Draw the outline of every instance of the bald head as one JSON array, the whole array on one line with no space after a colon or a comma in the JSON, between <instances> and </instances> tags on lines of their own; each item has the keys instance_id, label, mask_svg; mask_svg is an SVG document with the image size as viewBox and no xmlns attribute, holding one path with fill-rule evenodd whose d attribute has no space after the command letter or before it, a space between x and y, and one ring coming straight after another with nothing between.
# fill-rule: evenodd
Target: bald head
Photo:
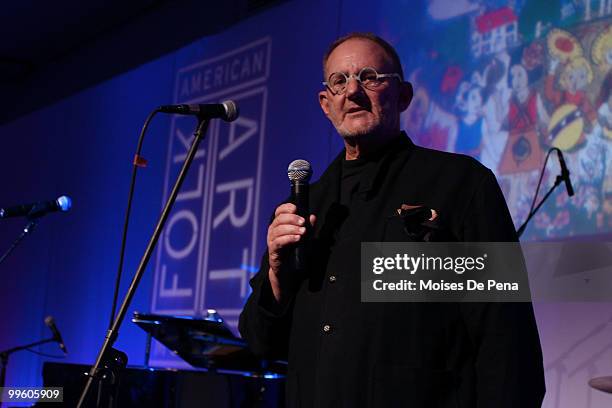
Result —
<instances>
[{"instance_id":1,"label":"bald head","mask_svg":"<svg viewBox=\"0 0 612 408\"><path fill-rule=\"evenodd\" d=\"M358 39L372 42L382 49L386 58L390 64L393 71L400 74L403 80L404 77L402 65L399 56L393 46L383 39L382 38L371 33L357 32L353 32L337 39L329 46L323 57L323 74L325 81L328 76L327 63L330 55L337 47L349 40Z\"/></svg>"}]
</instances>

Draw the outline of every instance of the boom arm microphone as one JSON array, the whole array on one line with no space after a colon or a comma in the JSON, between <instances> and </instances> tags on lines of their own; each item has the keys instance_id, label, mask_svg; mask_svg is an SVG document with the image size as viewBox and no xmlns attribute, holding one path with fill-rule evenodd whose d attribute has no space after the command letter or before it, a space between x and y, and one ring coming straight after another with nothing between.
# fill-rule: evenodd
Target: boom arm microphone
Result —
<instances>
[{"instance_id":1,"label":"boom arm microphone","mask_svg":"<svg viewBox=\"0 0 612 408\"><path fill-rule=\"evenodd\" d=\"M66 354L68 353L66 347L64 343L61 335L56 325L55 324L54 318L51 316L47 316L44 321L51 331L55 340L58 344L61 350Z\"/></svg>"},{"instance_id":2,"label":"boom arm microphone","mask_svg":"<svg viewBox=\"0 0 612 408\"><path fill-rule=\"evenodd\" d=\"M66 212L70 210L72 203L70 197L64 195L52 201L40 202L36 203L13 206L12 207L0 208L0 218L5 218L26 216L29 218L38 218L48 213L57 211Z\"/></svg>"},{"instance_id":3,"label":"boom arm microphone","mask_svg":"<svg viewBox=\"0 0 612 408\"><path fill-rule=\"evenodd\" d=\"M556 150L560 164L561 172L561 176L565 183L566 188L567 192L570 197L574 195L574 192L573 187L571 183L570 177L570 173L567 167L562 153L560 149L556 148Z\"/></svg>"},{"instance_id":4,"label":"boom arm microphone","mask_svg":"<svg viewBox=\"0 0 612 408\"><path fill-rule=\"evenodd\" d=\"M179 114L186 115L193 115L209 119L220 118L227 122L234 121L239 115L239 110L237 105L234 101L228 100L218 104L190 104L168 105L159 106L158 110L163 113Z\"/></svg>"}]
</instances>

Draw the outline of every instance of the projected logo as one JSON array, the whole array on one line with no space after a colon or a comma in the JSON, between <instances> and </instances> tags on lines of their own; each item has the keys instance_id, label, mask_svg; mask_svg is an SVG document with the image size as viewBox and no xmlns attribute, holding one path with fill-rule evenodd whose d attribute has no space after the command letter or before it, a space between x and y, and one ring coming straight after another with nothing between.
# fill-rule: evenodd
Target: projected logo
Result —
<instances>
[{"instance_id":1,"label":"projected logo","mask_svg":"<svg viewBox=\"0 0 612 408\"><path fill-rule=\"evenodd\" d=\"M152 309L152 313L200 316L209 308L216 309L231 327L236 328L239 313L248 294L248 281L254 272L258 218L258 209L267 99L267 80L270 67L270 38L265 38L219 56L180 69L177 75L175 103L214 103L229 99L234 100L240 107L240 117L233 122L212 121L182 188L159 243L156 264ZM164 201L168 195L191 144L196 123L193 117L177 117L172 121L165 176ZM170 353L161 345L154 343L151 362L167 365L172 360Z\"/></svg>"}]
</instances>

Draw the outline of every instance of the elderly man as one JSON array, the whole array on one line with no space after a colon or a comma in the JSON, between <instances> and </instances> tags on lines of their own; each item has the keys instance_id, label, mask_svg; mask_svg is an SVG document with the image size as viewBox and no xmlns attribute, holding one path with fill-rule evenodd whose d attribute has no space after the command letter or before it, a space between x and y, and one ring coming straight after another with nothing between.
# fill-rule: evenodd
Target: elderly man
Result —
<instances>
[{"instance_id":1,"label":"elderly man","mask_svg":"<svg viewBox=\"0 0 612 408\"><path fill-rule=\"evenodd\" d=\"M276 208L267 236L268 251L263 258L260 270L251 283L253 291L240 318L240 330L254 352L268 358L288 358L287 401L289 407L540 407L544 392L541 349L530 303L361 303L360 298L360 242L413 240L393 215L401 206L420 205L435 210L445 228L444 241L516 241L515 231L502 195L493 174L470 157L416 147L400 129L400 113L408 107L412 96L411 85L403 80L402 68L396 52L387 42L371 34L355 33L334 41L324 58L324 90L319 93L320 107L344 140L345 148L310 190L310 220L298 216L294 204L285 203ZM310 250L310 264L306 271L292 270L284 254L306 235Z\"/></svg>"}]
</instances>

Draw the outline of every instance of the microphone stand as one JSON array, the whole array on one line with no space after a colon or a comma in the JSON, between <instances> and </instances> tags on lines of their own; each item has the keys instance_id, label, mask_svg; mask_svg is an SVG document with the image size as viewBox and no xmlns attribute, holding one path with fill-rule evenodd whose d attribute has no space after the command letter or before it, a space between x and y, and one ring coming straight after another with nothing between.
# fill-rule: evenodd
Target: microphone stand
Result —
<instances>
[{"instance_id":1,"label":"microphone stand","mask_svg":"<svg viewBox=\"0 0 612 408\"><path fill-rule=\"evenodd\" d=\"M37 226L38 220L37 218L31 218L28 222L21 233L8 249L0 258L0 264L4 263L3 262L9 255L19 244L32 230Z\"/></svg>"},{"instance_id":2,"label":"microphone stand","mask_svg":"<svg viewBox=\"0 0 612 408\"><path fill-rule=\"evenodd\" d=\"M553 185L542 199L537 206L530 211L527 218L517 231L518 238L522 235L526 228L528 223L531 219L537 212L554 190L557 187L564 181L563 175L558 175L555 180L555 182Z\"/></svg>"},{"instance_id":3,"label":"microphone stand","mask_svg":"<svg viewBox=\"0 0 612 408\"><path fill-rule=\"evenodd\" d=\"M54 336L47 339L42 340L21 346L14 347L6 350L0 351L0 362L1 366L0 377L0 387L4 387L5 385L6 374L8 363L9 356L15 352L31 348L32 347L48 343L58 341Z\"/></svg>"},{"instance_id":4,"label":"microphone stand","mask_svg":"<svg viewBox=\"0 0 612 408\"><path fill-rule=\"evenodd\" d=\"M130 285L112 325L106 333L103 345L98 354L95 363L87 374L87 381L76 408L83 408L94 379L98 379L102 366L111 372L110 378L116 378L116 370L123 368L127 365L127 359L124 353L119 352L112 347L118 337L118 330L122 323L147 265L181 187L200 144L204 137L209 121L198 115L198 123L191 146L168 199L161 213L154 230ZM117 357L117 353L122 354Z\"/></svg>"},{"instance_id":5,"label":"microphone stand","mask_svg":"<svg viewBox=\"0 0 612 408\"><path fill-rule=\"evenodd\" d=\"M135 187L138 168L146 166L146 161L141 155L142 148L146 131L153 118L160 110L159 108L151 112L146 119L139 136L137 147L132 166L132 171L128 197L127 205L124 217L124 223L120 248L120 253L116 277L111 313L109 319L108 329L111 329L115 315L123 268L127 236L131 210Z\"/></svg>"},{"instance_id":6,"label":"microphone stand","mask_svg":"<svg viewBox=\"0 0 612 408\"><path fill-rule=\"evenodd\" d=\"M568 193L571 197L574 193L571 189L571 185L569 179L569 172L565 165L561 151L557 147L553 147L548 150L545 158L536 189L527 218L517 231L517 236L520 238L526 228L528 223L555 189L557 187L564 181L567 181L568 185ZM561 169L561 173L557 176L553 185L535 208L534 207L540 188L550 155L553 151L557 151L559 158Z\"/></svg>"}]
</instances>

